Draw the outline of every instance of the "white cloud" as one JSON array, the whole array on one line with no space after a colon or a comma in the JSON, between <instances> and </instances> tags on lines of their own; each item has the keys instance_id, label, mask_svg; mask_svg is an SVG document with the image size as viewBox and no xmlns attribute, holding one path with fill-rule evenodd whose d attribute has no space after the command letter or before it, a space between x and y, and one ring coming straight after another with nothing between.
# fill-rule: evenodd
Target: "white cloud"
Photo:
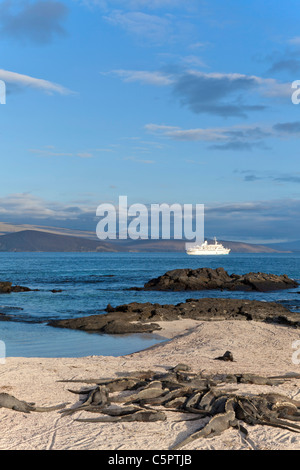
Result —
<instances>
[{"instance_id":1,"label":"white cloud","mask_svg":"<svg viewBox=\"0 0 300 470\"><path fill-rule=\"evenodd\" d=\"M280 98L291 97L292 93L291 83L282 83L276 80L271 78L267 79L268 78L264 79L259 77L254 77L258 85L259 89L259 90L264 96L271 97L278 97Z\"/></svg>"},{"instance_id":2,"label":"white cloud","mask_svg":"<svg viewBox=\"0 0 300 470\"><path fill-rule=\"evenodd\" d=\"M147 84L158 86L165 86L170 85L173 81L172 76L158 71L154 71L132 70L127 70L122 69L118 70L114 70L108 73L118 76L126 82L137 82L137 81L142 83Z\"/></svg>"},{"instance_id":3,"label":"white cloud","mask_svg":"<svg viewBox=\"0 0 300 470\"><path fill-rule=\"evenodd\" d=\"M177 126L172 126L152 124L148 124L144 127L149 132L162 135L174 140L191 141L218 142L226 142L231 141L234 139L239 139L256 140L261 138L270 134L270 129L263 129L257 126L237 126L213 128L205 128L183 129Z\"/></svg>"},{"instance_id":4,"label":"white cloud","mask_svg":"<svg viewBox=\"0 0 300 470\"><path fill-rule=\"evenodd\" d=\"M16 193L0 198L0 216L25 217L29 217L39 219L53 218L58 219L77 219L80 213L90 212L90 209L82 207L80 209L77 207L65 205L55 202L44 201L44 200L30 193Z\"/></svg>"},{"instance_id":5,"label":"white cloud","mask_svg":"<svg viewBox=\"0 0 300 470\"><path fill-rule=\"evenodd\" d=\"M145 129L151 133L152 133L164 136L172 140L189 141L195 141L214 142L218 141L227 140L223 130L219 129L203 129L199 128L193 129L182 129L176 126L171 126L152 124L145 125Z\"/></svg>"},{"instance_id":6,"label":"white cloud","mask_svg":"<svg viewBox=\"0 0 300 470\"><path fill-rule=\"evenodd\" d=\"M0 79L4 81L6 84L10 84L37 89L45 92L49 94L57 93L63 95L71 94L72 92L66 88L61 85L51 82L47 80L36 78L26 75L1 69L0 70Z\"/></svg>"}]
</instances>

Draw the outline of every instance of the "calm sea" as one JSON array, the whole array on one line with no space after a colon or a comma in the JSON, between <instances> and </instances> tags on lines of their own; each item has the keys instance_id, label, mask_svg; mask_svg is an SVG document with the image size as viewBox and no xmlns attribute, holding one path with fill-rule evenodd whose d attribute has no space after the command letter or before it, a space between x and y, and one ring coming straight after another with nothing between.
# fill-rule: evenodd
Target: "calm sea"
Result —
<instances>
[{"instance_id":1,"label":"calm sea","mask_svg":"<svg viewBox=\"0 0 300 470\"><path fill-rule=\"evenodd\" d=\"M114 306L135 301L139 302L178 303L190 298L217 297L245 298L280 302L295 311L300 311L300 288L291 290L267 293L219 292L208 291L190 292L157 292L127 291L129 287L142 286L145 282L170 270L179 268L222 267L230 273L265 272L277 274L285 274L300 281L300 254L234 254L218 257L206 257L189 256L184 253L143 254L136 253L0 253L0 280L39 289L39 292L17 293L0 295L0 312L15 316L15 321L0 321L0 339L6 343L6 356L39 357L80 357L90 355L110 355L115 356L127 354L143 349L159 342L161 338L150 335L107 335L54 328L46 325L50 319L73 318L94 314L101 314L109 303ZM62 289L61 293L52 293L51 289Z\"/></svg>"}]
</instances>

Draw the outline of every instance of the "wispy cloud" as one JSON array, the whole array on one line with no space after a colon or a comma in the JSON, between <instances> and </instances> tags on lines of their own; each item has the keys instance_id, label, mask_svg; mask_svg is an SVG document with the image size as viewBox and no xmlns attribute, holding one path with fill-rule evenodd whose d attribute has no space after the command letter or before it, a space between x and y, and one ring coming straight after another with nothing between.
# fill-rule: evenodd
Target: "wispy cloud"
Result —
<instances>
[{"instance_id":1,"label":"wispy cloud","mask_svg":"<svg viewBox=\"0 0 300 470\"><path fill-rule=\"evenodd\" d=\"M155 162L154 160L150 160L142 159L131 156L132 157L125 157L124 160L130 161L142 164L146 164L146 165L150 164L154 164Z\"/></svg>"},{"instance_id":2,"label":"wispy cloud","mask_svg":"<svg viewBox=\"0 0 300 470\"><path fill-rule=\"evenodd\" d=\"M278 239L295 239L300 230L300 200L292 199L276 200L217 203L205 204L206 224L206 233L212 236L217 233L224 239L249 241L254 243L258 240L269 240L271 234ZM60 227L95 231L97 221L95 215L98 204L105 201L75 201L68 203L46 200L31 193L27 192L10 194L0 198L0 216L3 221L18 224L39 224L40 227L45 226ZM116 187L112 185L112 190Z\"/></svg>"},{"instance_id":3,"label":"wispy cloud","mask_svg":"<svg viewBox=\"0 0 300 470\"><path fill-rule=\"evenodd\" d=\"M119 26L127 32L134 35L145 38L155 43L163 41L166 38L171 35L171 23L170 18L146 13L139 11L134 11L126 12L119 10L115 10L103 17L106 21L115 26Z\"/></svg>"},{"instance_id":4,"label":"wispy cloud","mask_svg":"<svg viewBox=\"0 0 300 470\"><path fill-rule=\"evenodd\" d=\"M125 82L139 82L143 84L147 84L157 86L167 86L173 83L173 78L171 74L166 74L162 72L158 71L128 70L121 69L117 70L113 70L107 73L103 72L102 75L114 75L119 77Z\"/></svg>"},{"instance_id":5,"label":"wispy cloud","mask_svg":"<svg viewBox=\"0 0 300 470\"><path fill-rule=\"evenodd\" d=\"M90 6L97 6L103 9L105 9L117 7L121 7L125 9L143 9L150 10L166 8L171 9L177 8L179 7L184 8L188 8L195 5L196 0L138 0L75 0L83 5Z\"/></svg>"},{"instance_id":6,"label":"wispy cloud","mask_svg":"<svg viewBox=\"0 0 300 470\"><path fill-rule=\"evenodd\" d=\"M152 124L146 124L145 129L149 132L166 136L174 140L193 141L209 141L207 142L216 141L221 141L226 139L225 131L221 128L204 129L200 128L184 130L177 126L173 126Z\"/></svg>"},{"instance_id":7,"label":"wispy cloud","mask_svg":"<svg viewBox=\"0 0 300 470\"><path fill-rule=\"evenodd\" d=\"M267 182L265 181L272 182L278 184L288 183L293 184L300 184L300 173L286 174L287 173L275 174L268 174L268 175L255 172L249 170L245 170L241 172L237 171L237 173L243 174L243 180L246 182L256 182L260 181Z\"/></svg>"},{"instance_id":8,"label":"wispy cloud","mask_svg":"<svg viewBox=\"0 0 300 470\"><path fill-rule=\"evenodd\" d=\"M186 141L198 141L213 144L208 147L210 149L239 151L249 151L256 147L263 148L267 148L263 141L263 139L272 135L271 130L257 126L237 126L214 128L206 128L184 129L179 127L153 124L147 124L145 127L146 130L157 135L161 135L173 140Z\"/></svg>"},{"instance_id":9,"label":"wispy cloud","mask_svg":"<svg viewBox=\"0 0 300 470\"><path fill-rule=\"evenodd\" d=\"M24 218L28 217L32 219L47 219L52 218L56 220L72 219L80 217L80 215L90 213L92 208L85 206L78 207L71 204L64 204L52 201L45 201L44 199L27 192L25 193L16 193L0 198L0 216L4 219L5 217L16 218L20 217Z\"/></svg>"},{"instance_id":10,"label":"wispy cloud","mask_svg":"<svg viewBox=\"0 0 300 470\"><path fill-rule=\"evenodd\" d=\"M74 157L86 159L87 158L92 158L93 154L92 153L88 151L70 152L66 152L56 151L54 147L52 146L47 146L41 149L34 149L32 148L28 150L31 153L41 157Z\"/></svg>"},{"instance_id":11,"label":"wispy cloud","mask_svg":"<svg viewBox=\"0 0 300 470\"><path fill-rule=\"evenodd\" d=\"M300 61L294 57L290 58L279 58L279 59L274 61L274 62L268 71L269 73L276 74L280 72L286 72L286 71L292 74L295 74L299 72L300 68Z\"/></svg>"},{"instance_id":12,"label":"wispy cloud","mask_svg":"<svg viewBox=\"0 0 300 470\"><path fill-rule=\"evenodd\" d=\"M271 233L275 239L289 240L297 239L300 227L300 203L299 199L286 198L279 200L251 201L235 203L206 204L205 208L206 220L206 233L221 233L223 238L230 240L241 240L256 243L260 240L260 244L264 240L271 242Z\"/></svg>"},{"instance_id":13,"label":"wispy cloud","mask_svg":"<svg viewBox=\"0 0 300 470\"><path fill-rule=\"evenodd\" d=\"M182 61L185 65L191 67L206 68L209 66L198 56L192 55L188 55L181 58Z\"/></svg>"},{"instance_id":14,"label":"wispy cloud","mask_svg":"<svg viewBox=\"0 0 300 470\"><path fill-rule=\"evenodd\" d=\"M166 43L189 44L195 44L199 37L199 25L195 26L194 15L201 16L202 11L206 2L197 0L88 0L73 0L82 5L87 7L93 12L101 13L103 19L114 27L120 28L127 34L137 39L142 44L166 45Z\"/></svg>"},{"instance_id":15,"label":"wispy cloud","mask_svg":"<svg viewBox=\"0 0 300 470\"><path fill-rule=\"evenodd\" d=\"M205 41L207 42L197 42L193 43L188 46L190 50L191 49L195 49L204 48L210 45L212 43Z\"/></svg>"},{"instance_id":16,"label":"wispy cloud","mask_svg":"<svg viewBox=\"0 0 300 470\"><path fill-rule=\"evenodd\" d=\"M256 60L262 64L269 63L271 64L266 73L266 74L278 76L279 75L291 76L292 77L299 73L300 67L299 52L300 40L300 36L285 41L283 49L278 49L268 53L265 56L261 55L256 55Z\"/></svg>"},{"instance_id":17,"label":"wispy cloud","mask_svg":"<svg viewBox=\"0 0 300 470\"><path fill-rule=\"evenodd\" d=\"M46 80L18 73L0 69L0 79L4 81L7 85L8 84L16 85L20 87L27 87L43 91L49 94L57 93L63 95L73 94L73 92L59 84Z\"/></svg>"},{"instance_id":18,"label":"wispy cloud","mask_svg":"<svg viewBox=\"0 0 300 470\"><path fill-rule=\"evenodd\" d=\"M270 148L265 141L269 139L299 139L300 135L300 121L277 123L273 125L254 125L244 126L240 125L224 127L183 129L178 126L171 126L163 124L158 124L150 123L145 125L145 130L154 135L165 137L172 140L211 143L208 148L212 150L250 151L257 148L260 149L269 150Z\"/></svg>"},{"instance_id":19,"label":"wispy cloud","mask_svg":"<svg viewBox=\"0 0 300 470\"><path fill-rule=\"evenodd\" d=\"M300 121L296 121L294 122L278 123L273 126L273 129L278 132L282 135L296 135L300 136Z\"/></svg>"},{"instance_id":20,"label":"wispy cloud","mask_svg":"<svg viewBox=\"0 0 300 470\"><path fill-rule=\"evenodd\" d=\"M237 151L241 152L248 151L246 152L252 151L256 149L270 150L270 147L266 146L263 142L252 142L246 141L235 140L222 144L214 144L208 147L212 150L225 151Z\"/></svg>"},{"instance_id":21,"label":"wispy cloud","mask_svg":"<svg viewBox=\"0 0 300 470\"><path fill-rule=\"evenodd\" d=\"M187 8L192 5L195 4L195 0L150 0L152 1L146 0L112 0L125 6L136 9L137 8L158 9L167 7L169 9L180 7L183 8Z\"/></svg>"}]
</instances>

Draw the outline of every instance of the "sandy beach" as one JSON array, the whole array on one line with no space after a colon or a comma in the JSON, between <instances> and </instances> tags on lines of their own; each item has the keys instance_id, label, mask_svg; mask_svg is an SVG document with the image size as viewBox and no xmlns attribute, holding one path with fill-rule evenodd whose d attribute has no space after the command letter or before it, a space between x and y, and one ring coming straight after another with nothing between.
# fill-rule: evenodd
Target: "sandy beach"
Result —
<instances>
[{"instance_id":1,"label":"sandy beach","mask_svg":"<svg viewBox=\"0 0 300 470\"><path fill-rule=\"evenodd\" d=\"M0 392L6 392L28 402L34 402L39 406L50 406L64 402L69 402L69 407L79 403L78 396L68 391L69 388L80 389L87 384L68 384L59 380L117 377L129 371L153 369L162 372L182 362L188 364L194 372L241 373L245 372L268 376L300 371L300 365L293 363L292 356L295 351L291 345L300 338L299 330L279 325L241 321L185 322L181 321L162 323L161 334L169 340L149 349L125 356L117 357L95 356L79 358L7 358L5 364L0 365ZM74 421L75 417L90 417L90 413L82 411L70 416L62 416L56 411L45 413L32 412L28 414L1 407L0 412L1 421L0 450L168 450L173 445L207 422L207 418L197 421L182 421L187 415L167 411L167 421L149 423L88 423ZM188 445L183 449L238 450L242 449L273 450L300 449L300 434L282 429L258 425L254 426L245 425L249 433L247 440L237 429L229 429L220 436L209 439L199 439ZM292 379L284 384L275 386L237 385L239 392L252 393L275 391L293 398L300 398L300 380ZM229 349L233 354L235 362L225 362L213 360ZM226 387L233 388L229 383Z\"/></svg>"}]
</instances>

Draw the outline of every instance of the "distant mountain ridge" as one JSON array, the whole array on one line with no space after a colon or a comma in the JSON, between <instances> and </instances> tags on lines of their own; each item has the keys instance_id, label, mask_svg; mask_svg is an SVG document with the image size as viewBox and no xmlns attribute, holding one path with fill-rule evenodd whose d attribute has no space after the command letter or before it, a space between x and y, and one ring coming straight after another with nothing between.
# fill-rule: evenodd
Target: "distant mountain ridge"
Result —
<instances>
[{"instance_id":1,"label":"distant mountain ridge","mask_svg":"<svg viewBox=\"0 0 300 470\"><path fill-rule=\"evenodd\" d=\"M277 250L290 250L293 252L300 252L300 240L296 240L298 241L289 242L285 242L270 244L268 244L266 245Z\"/></svg>"},{"instance_id":2,"label":"distant mountain ridge","mask_svg":"<svg viewBox=\"0 0 300 470\"><path fill-rule=\"evenodd\" d=\"M31 230L25 230L6 234L0 236L0 252L185 252L185 240L116 240L104 241L68 235L60 235L43 231ZM249 244L241 242L221 241L226 247L231 248L233 253L273 253L288 252L261 245Z\"/></svg>"},{"instance_id":3,"label":"distant mountain ridge","mask_svg":"<svg viewBox=\"0 0 300 470\"><path fill-rule=\"evenodd\" d=\"M138 240L138 241L127 239L129 240L122 240L110 241L111 245L115 247L117 251L142 252L162 252L166 251L181 252L185 252L185 240ZM229 241L219 240L225 247L230 248L232 253L273 253L288 252L286 251L274 249L268 246ZM214 240L208 239L208 243L214 243Z\"/></svg>"},{"instance_id":4,"label":"distant mountain ridge","mask_svg":"<svg viewBox=\"0 0 300 470\"><path fill-rule=\"evenodd\" d=\"M116 251L108 244L100 241L85 238L69 236L31 230L25 230L0 236L0 252L95 252L99 251L104 252Z\"/></svg>"}]
</instances>

